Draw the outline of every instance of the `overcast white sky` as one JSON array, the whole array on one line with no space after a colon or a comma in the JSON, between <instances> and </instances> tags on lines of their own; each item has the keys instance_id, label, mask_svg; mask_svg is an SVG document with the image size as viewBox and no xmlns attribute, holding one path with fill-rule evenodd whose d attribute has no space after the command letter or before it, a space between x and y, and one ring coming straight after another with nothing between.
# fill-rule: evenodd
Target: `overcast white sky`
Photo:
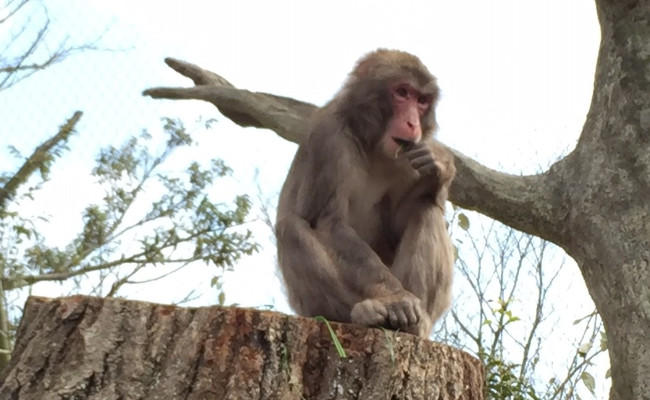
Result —
<instances>
[{"instance_id":1,"label":"overcast white sky","mask_svg":"<svg viewBox=\"0 0 650 400\"><path fill-rule=\"evenodd\" d=\"M56 215L50 228L64 244L67 232L79 226L79 211L96 193L87 193L79 182L89 182L86 172L100 145L117 144L146 128L158 130L160 116L180 117L189 123L200 116L220 120L195 151L196 158L222 157L235 171L235 179L219 188L226 193L254 193L253 178L256 169L261 169L260 183L266 196L277 194L296 147L267 130L240 129L219 114L213 106L197 101L162 101L141 97L141 90L154 86L181 86L191 84L162 63L167 56L183 59L217 72L239 87L287 96L323 105L338 89L359 56L378 47L397 48L417 54L438 78L442 93L439 109L439 139L488 166L513 173L535 173L572 149L580 133L590 102L599 31L593 0L358 1L117 1L59 0L46 2L53 27L52 48L66 35L72 43L83 43L106 31L100 45L124 51L87 53L74 57L0 93L0 148L12 143L25 154L56 131L57 127L77 109L86 112L70 145L75 156L60 159L53 176L66 181L65 191L50 189L46 203L38 206ZM237 271L227 277L228 300L249 306L273 304L280 310L288 310L275 276L274 253L266 229L260 223L256 229L265 251L242 262ZM208 294L196 304L213 304L216 297L198 268L195 277L174 279L153 289L134 288L127 292L130 296L155 301L167 302L181 299L189 288L197 287ZM0 170L14 170L17 162L0 152ZM575 274L578 302L582 302L586 293L579 274ZM33 293L52 295L53 285L40 285ZM4 35L20 26L2 26Z\"/></svg>"},{"instance_id":2,"label":"overcast white sky","mask_svg":"<svg viewBox=\"0 0 650 400\"><path fill-rule=\"evenodd\" d=\"M196 101L159 101L140 96L141 90L154 86L182 86L190 83L163 64L166 55L186 60L219 73L239 87L289 96L322 105L336 92L359 56L378 47L398 48L417 54L438 78L443 93L439 108L440 140L492 167L515 173L534 173L573 148L580 132L590 101L599 33L593 2L588 0L500 1L443 1L358 2L258 1L216 2L200 1L48 1L52 29L51 48L65 35L71 43L85 43L107 30L101 45L125 51L86 53L53 67L0 94L0 147L11 143L27 154L78 108L85 112L72 143L74 156L60 160L55 171L70 180L64 196L49 195L47 207L56 210L64 226L69 226L90 196L78 182L85 182L87 167L101 145L116 144L145 128L158 129L160 116L180 117L189 122L200 116L219 118L213 135L208 135L198 151L202 157L223 157L237 172L233 192L253 192L250 185L256 168L261 169L260 179L264 193L271 196L278 191L296 147L269 131L237 128L208 103ZM248 261L258 268L269 265L269 252ZM4 171L15 167L15 159L2 157L0 166ZM258 297L248 294L237 302L259 302ZM10 30L21 27L19 19Z\"/></svg>"}]
</instances>

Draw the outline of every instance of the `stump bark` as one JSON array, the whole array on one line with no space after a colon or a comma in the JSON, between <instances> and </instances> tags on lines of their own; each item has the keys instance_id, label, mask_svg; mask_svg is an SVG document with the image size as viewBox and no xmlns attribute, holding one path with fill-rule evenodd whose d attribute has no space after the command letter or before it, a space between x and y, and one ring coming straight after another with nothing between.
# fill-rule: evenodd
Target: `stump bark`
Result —
<instances>
[{"instance_id":1,"label":"stump bark","mask_svg":"<svg viewBox=\"0 0 650 400\"><path fill-rule=\"evenodd\" d=\"M360 399L482 399L484 376L482 365L477 359L459 350L410 335L346 324L330 324L348 355L345 359L338 356L326 324L312 319L289 316L275 312L227 307L188 308L116 299L76 296L54 299L31 297L26 304L11 362L0 378L0 398L5 399Z\"/></svg>"}]
</instances>

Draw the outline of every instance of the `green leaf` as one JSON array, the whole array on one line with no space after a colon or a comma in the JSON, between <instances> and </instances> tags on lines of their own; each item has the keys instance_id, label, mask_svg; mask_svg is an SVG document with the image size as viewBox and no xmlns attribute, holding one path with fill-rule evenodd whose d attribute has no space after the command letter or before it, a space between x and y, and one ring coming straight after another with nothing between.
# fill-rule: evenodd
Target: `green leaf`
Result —
<instances>
[{"instance_id":1,"label":"green leaf","mask_svg":"<svg viewBox=\"0 0 650 400\"><path fill-rule=\"evenodd\" d=\"M584 371L581 375L581 379L589 391L593 394L595 394L595 380L593 376L586 371Z\"/></svg>"},{"instance_id":2,"label":"green leaf","mask_svg":"<svg viewBox=\"0 0 650 400\"><path fill-rule=\"evenodd\" d=\"M516 316L510 316L508 322L510 323L515 322L520 320L520 318Z\"/></svg>"},{"instance_id":3,"label":"green leaf","mask_svg":"<svg viewBox=\"0 0 650 400\"><path fill-rule=\"evenodd\" d=\"M225 303L225 291L224 293L223 291L219 293L218 299L219 305L223 306Z\"/></svg>"},{"instance_id":4,"label":"green leaf","mask_svg":"<svg viewBox=\"0 0 650 400\"><path fill-rule=\"evenodd\" d=\"M336 334L333 330L329 322L325 317L321 316L318 316L314 317L316 320L321 321L325 323L328 329L334 345L337 351L340 358L347 358L347 356Z\"/></svg>"},{"instance_id":5,"label":"green leaf","mask_svg":"<svg viewBox=\"0 0 650 400\"><path fill-rule=\"evenodd\" d=\"M603 352L604 351L608 349L608 343L606 333L605 331L601 331L600 334L601 338L600 339L600 348Z\"/></svg>"},{"instance_id":6,"label":"green leaf","mask_svg":"<svg viewBox=\"0 0 650 400\"><path fill-rule=\"evenodd\" d=\"M389 351L391 361L394 365L395 361L395 357L393 345L392 341L388 334L388 332L385 328L381 327L384 332L385 337L386 341L386 346Z\"/></svg>"},{"instance_id":7,"label":"green leaf","mask_svg":"<svg viewBox=\"0 0 650 400\"><path fill-rule=\"evenodd\" d=\"M581 357L586 357L587 353L588 353L592 346L592 343L590 342L586 342L588 343L583 343L583 344L579 346L577 351L578 353Z\"/></svg>"},{"instance_id":8,"label":"green leaf","mask_svg":"<svg viewBox=\"0 0 650 400\"><path fill-rule=\"evenodd\" d=\"M32 231L28 229L21 225L17 225L19 226L14 226L14 229L15 231L18 236L23 235L27 236L28 239L32 237L31 236Z\"/></svg>"},{"instance_id":9,"label":"green leaf","mask_svg":"<svg viewBox=\"0 0 650 400\"><path fill-rule=\"evenodd\" d=\"M469 229L470 223L468 218L465 214L461 213L459 213L458 216L458 224L461 228L462 229L466 231Z\"/></svg>"}]
</instances>

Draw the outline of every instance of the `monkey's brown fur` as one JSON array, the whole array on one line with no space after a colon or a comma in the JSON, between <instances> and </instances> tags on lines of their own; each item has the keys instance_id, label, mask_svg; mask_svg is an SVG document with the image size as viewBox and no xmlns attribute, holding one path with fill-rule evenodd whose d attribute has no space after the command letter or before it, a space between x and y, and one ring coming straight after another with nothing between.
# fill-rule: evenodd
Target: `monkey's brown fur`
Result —
<instances>
[{"instance_id":1,"label":"monkey's brown fur","mask_svg":"<svg viewBox=\"0 0 650 400\"><path fill-rule=\"evenodd\" d=\"M299 147L280 196L276 227L279 261L291 304L298 314L309 316L322 315L331 320L392 328L427 337L434 323L449 306L453 263L453 253L444 218L444 208L449 186L455 173L452 156L432 138L436 125L435 116L438 88L435 79L417 57L404 52L389 50L377 50L361 59L340 92L317 114L308 137Z\"/></svg>"}]
</instances>

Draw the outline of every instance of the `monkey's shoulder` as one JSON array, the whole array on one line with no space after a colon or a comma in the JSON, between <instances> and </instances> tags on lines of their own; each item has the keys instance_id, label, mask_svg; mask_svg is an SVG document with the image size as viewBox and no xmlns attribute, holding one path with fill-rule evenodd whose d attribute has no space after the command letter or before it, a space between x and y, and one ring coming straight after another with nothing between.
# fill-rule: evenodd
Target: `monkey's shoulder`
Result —
<instances>
[{"instance_id":1,"label":"monkey's shoulder","mask_svg":"<svg viewBox=\"0 0 650 400\"><path fill-rule=\"evenodd\" d=\"M363 154L359 151L358 144L352 136L348 135L340 125L325 121L315 125L312 129L308 137L300 146L296 155L302 162L307 163L319 173L331 171L337 174L341 174L346 171L349 174L353 173L362 163ZM340 176L337 178L344 178L344 176Z\"/></svg>"}]
</instances>

